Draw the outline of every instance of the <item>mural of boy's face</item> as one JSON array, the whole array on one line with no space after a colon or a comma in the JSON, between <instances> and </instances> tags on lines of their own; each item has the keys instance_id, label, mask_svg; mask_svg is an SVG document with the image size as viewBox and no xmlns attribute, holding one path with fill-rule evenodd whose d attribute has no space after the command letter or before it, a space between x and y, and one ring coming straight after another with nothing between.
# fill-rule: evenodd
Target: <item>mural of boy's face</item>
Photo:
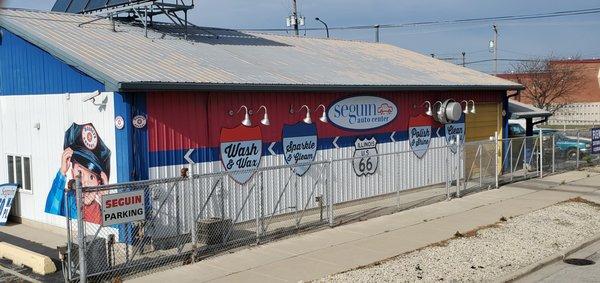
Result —
<instances>
[{"instance_id":1,"label":"mural of boy's face","mask_svg":"<svg viewBox=\"0 0 600 283\"><path fill-rule=\"evenodd\" d=\"M99 175L95 173L75 162L73 162L73 166L71 171L73 180L77 175L81 174L81 181L83 187L87 187L96 186L104 184L103 181ZM95 200L100 204L100 192L90 192L88 193L84 193L84 204L89 205Z\"/></svg>"}]
</instances>

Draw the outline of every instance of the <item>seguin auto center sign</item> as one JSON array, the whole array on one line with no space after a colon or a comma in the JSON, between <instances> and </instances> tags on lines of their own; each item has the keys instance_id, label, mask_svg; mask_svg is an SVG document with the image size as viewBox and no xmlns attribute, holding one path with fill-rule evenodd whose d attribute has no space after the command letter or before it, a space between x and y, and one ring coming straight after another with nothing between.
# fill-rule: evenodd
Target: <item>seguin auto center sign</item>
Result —
<instances>
[{"instance_id":1,"label":"seguin auto center sign","mask_svg":"<svg viewBox=\"0 0 600 283\"><path fill-rule=\"evenodd\" d=\"M327 115L330 122L337 127L348 130L369 130L382 127L392 122L398 114L398 110L395 104L388 100L380 97L372 96L355 96L339 100L330 105Z\"/></svg>"}]
</instances>

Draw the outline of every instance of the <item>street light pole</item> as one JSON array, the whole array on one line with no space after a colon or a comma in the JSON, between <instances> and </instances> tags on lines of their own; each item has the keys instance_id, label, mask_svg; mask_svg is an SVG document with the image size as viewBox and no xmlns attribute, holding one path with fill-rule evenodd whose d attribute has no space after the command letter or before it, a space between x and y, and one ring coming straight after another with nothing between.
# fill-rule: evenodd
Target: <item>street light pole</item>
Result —
<instances>
[{"instance_id":1,"label":"street light pole","mask_svg":"<svg viewBox=\"0 0 600 283\"><path fill-rule=\"evenodd\" d=\"M494 75L496 75L498 74L497 65L497 55L498 37L498 32L497 27L494 23L493 28L495 34L494 39L494 51L493 49L494 55Z\"/></svg>"},{"instance_id":2,"label":"street light pole","mask_svg":"<svg viewBox=\"0 0 600 283\"><path fill-rule=\"evenodd\" d=\"M328 25L318 17L316 17L315 20L320 22L325 26L326 32L326 37L329 38L329 32Z\"/></svg>"}]
</instances>

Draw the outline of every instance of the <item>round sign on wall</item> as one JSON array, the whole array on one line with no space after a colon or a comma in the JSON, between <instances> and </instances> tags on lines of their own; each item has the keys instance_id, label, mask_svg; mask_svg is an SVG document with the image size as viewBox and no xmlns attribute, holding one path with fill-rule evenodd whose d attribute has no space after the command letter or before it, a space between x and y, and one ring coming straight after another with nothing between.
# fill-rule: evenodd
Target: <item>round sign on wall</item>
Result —
<instances>
[{"instance_id":1,"label":"round sign on wall","mask_svg":"<svg viewBox=\"0 0 600 283\"><path fill-rule=\"evenodd\" d=\"M133 118L132 122L134 127L140 129L146 126L146 117L143 115L137 115Z\"/></svg>"},{"instance_id":2,"label":"round sign on wall","mask_svg":"<svg viewBox=\"0 0 600 283\"><path fill-rule=\"evenodd\" d=\"M122 116L119 116L115 117L115 127L120 130L123 129L125 124L124 119Z\"/></svg>"},{"instance_id":3,"label":"round sign on wall","mask_svg":"<svg viewBox=\"0 0 600 283\"><path fill-rule=\"evenodd\" d=\"M394 103L386 99L375 96L353 96L336 101L328 108L327 115L330 122L337 127L347 130L357 130L357 131L374 129L382 127L392 122L398 114L398 109Z\"/></svg>"}]
</instances>

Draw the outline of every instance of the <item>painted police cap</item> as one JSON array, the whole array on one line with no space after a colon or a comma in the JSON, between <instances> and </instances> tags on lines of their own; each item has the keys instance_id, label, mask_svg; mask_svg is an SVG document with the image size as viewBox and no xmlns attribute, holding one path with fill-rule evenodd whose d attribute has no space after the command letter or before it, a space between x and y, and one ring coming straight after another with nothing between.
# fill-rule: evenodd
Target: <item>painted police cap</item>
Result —
<instances>
[{"instance_id":1,"label":"painted police cap","mask_svg":"<svg viewBox=\"0 0 600 283\"><path fill-rule=\"evenodd\" d=\"M105 145L94 127L91 123L81 125L73 123L69 129L65 132L64 143L64 149L70 148L74 151L71 160L99 175L104 172L108 178L110 175L110 158L111 152L109 148Z\"/></svg>"}]
</instances>

